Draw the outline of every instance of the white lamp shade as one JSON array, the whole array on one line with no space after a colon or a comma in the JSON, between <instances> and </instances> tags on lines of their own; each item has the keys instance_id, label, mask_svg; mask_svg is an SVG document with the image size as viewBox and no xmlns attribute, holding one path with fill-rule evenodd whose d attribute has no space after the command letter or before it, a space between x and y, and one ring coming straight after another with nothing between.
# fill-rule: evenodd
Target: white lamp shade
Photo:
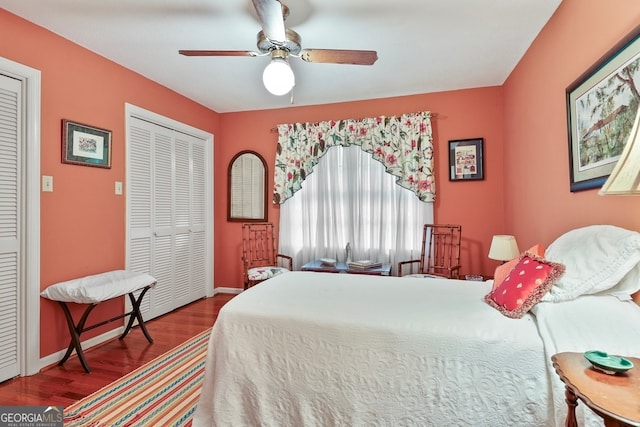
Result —
<instances>
[{"instance_id":1,"label":"white lamp shade","mask_svg":"<svg viewBox=\"0 0 640 427\"><path fill-rule=\"evenodd\" d=\"M491 244L488 256L491 259L503 261L508 261L518 257L520 253L515 237L511 235L494 235Z\"/></svg>"},{"instance_id":2,"label":"white lamp shade","mask_svg":"<svg viewBox=\"0 0 640 427\"><path fill-rule=\"evenodd\" d=\"M279 96L283 95L291 91L291 90L295 84L295 77L287 61L281 58L274 58L266 67L263 73L263 82L267 90L274 95Z\"/></svg>"},{"instance_id":3,"label":"white lamp shade","mask_svg":"<svg viewBox=\"0 0 640 427\"><path fill-rule=\"evenodd\" d=\"M625 195L640 194L640 109L639 107L634 124L620 157L611 173L603 186L599 192L600 195Z\"/></svg>"}]
</instances>

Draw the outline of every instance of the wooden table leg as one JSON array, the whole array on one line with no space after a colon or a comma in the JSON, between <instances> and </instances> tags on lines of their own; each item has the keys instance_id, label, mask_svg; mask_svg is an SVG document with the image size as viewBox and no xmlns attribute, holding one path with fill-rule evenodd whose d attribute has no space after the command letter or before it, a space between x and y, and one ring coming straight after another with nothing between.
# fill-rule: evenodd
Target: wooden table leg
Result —
<instances>
[{"instance_id":1,"label":"wooden table leg","mask_svg":"<svg viewBox=\"0 0 640 427\"><path fill-rule=\"evenodd\" d=\"M576 394L568 387L565 387L565 400L567 404L568 409L567 416L565 422L565 427L578 427L576 418L575 409L578 403Z\"/></svg>"},{"instance_id":2,"label":"wooden table leg","mask_svg":"<svg viewBox=\"0 0 640 427\"><path fill-rule=\"evenodd\" d=\"M123 333L118 339L123 339L129 332L133 326L134 320L138 319L138 324L143 332L145 337L149 343L153 343L153 340L150 335L146 328L144 320L140 311L140 306L143 298L146 293L151 287L151 285L144 288L137 299L135 297L133 293L128 294L130 301L132 305L132 310L129 314L129 319L126 327Z\"/></svg>"},{"instance_id":3,"label":"wooden table leg","mask_svg":"<svg viewBox=\"0 0 640 427\"><path fill-rule=\"evenodd\" d=\"M64 312L66 318L71 339L64 357L59 361L58 366L62 366L70 356L73 350L75 349L83 367L88 374L91 370L86 360L81 346L80 335L83 332L86 321L91 311L95 308L96 304L90 304L83 314L77 325L74 324L74 320L66 303L62 301L58 301Z\"/></svg>"},{"instance_id":4,"label":"wooden table leg","mask_svg":"<svg viewBox=\"0 0 640 427\"><path fill-rule=\"evenodd\" d=\"M80 335L84 332L122 318L129 316L129 320L125 329L119 339L123 339L129 332L133 326L134 321L137 319L140 327L149 343L154 343L145 325L143 317L140 311L140 306L144 296L147 292L155 283L143 288L137 300L133 292L128 294L132 304L132 311L92 325L85 327L87 319L92 310L97 306L97 303L89 304L76 325L68 307L65 301L57 301L62 308L66 319L71 339L64 357L58 362L59 367L66 362L75 348L79 359L83 367L87 373L92 373L84 355L80 339Z\"/></svg>"}]
</instances>

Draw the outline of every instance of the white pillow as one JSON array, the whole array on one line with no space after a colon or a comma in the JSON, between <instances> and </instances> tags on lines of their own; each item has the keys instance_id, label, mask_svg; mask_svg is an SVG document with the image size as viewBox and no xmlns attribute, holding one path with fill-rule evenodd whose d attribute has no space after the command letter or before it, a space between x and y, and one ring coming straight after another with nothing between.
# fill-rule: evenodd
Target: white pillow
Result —
<instances>
[{"instance_id":1,"label":"white pillow","mask_svg":"<svg viewBox=\"0 0 640 427\"><path fill-rule=\"evenodd\" d=\"M621 300L628 300L632 299L632 295L636 292L640 290L640 261L636 266L631 269L620 281L617 285L607 290L598 293L597 295L611 295L616 297Z\"/></svg>"},{"instance_id":2,"label":"white pillow","mask_svg":"<svg viewBox=\"0 0 640 427\"><path fill-rule=\"evenodd\" d=\"M601 293L607 294L624 292L635 287L633 282L639 277L632 273L629 282L625 281L622 291L615 286L640 262L640 233L611 225L594 225L568 231L549 245L545 253L545 259L564 264L566 268L565 272L555 283L550 290L541 300L553 302L572 300L581 295ZM629 294L636 291L630 290Z\"/></svg>"}]
</instances>

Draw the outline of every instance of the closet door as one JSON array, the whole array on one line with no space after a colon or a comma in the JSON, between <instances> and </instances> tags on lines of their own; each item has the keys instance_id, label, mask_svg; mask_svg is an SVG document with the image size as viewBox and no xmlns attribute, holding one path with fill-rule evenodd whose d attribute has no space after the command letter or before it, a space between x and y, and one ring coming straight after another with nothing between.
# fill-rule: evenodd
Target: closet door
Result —
<instances>
[{"instance_id":1,"label":"closet door","mask_svg":"<svg viewBox=\"0 0 640 427\"><path fill-rule=\"evenodd\" d=\"M20 369L18 354L20 330L19 315L21 282L20 267L21 228L20 224L22 200L21 178L20 167L21 162L19 113L21 96L21 82L15 79L0 75L0 343L0 382L19 375Z\"/></svg>"},{"instance_id":2,"label":"closet door","mask_svg":"<svg viewBox=\"0 0 640 427\"><path fill-rule=\"evenodd\" d=\"M174 290L176 286L175 279L174 246L175 231L174 224L174 202L175 198L174 177L174 151L172 130L153 125L152 138L152 160L151 164L152 170L153 205L152 212L153 227L152 246L152 275L157 279L157 283L151 295L151 313L153 317L169 312L174 308Z\"/></svg>"},{"instance_id":3,"label":"closet door","mask_svg":"<svg viewBox=\"0 0 640 427\"><path fill-rule=\"evenodd\" d=\"M127 251L127 268L133 271L152 274L151 260L152 250L152 177L149 159L152 145L152 128L149 123L137 120L129 120L127 145L128 155L127 167L128 171L127 190L127 220L128 224ZM145 318L149 317L151 295L147 295L144 299L140 308Z\"/></svg>"},{"instance_id":4,"label":"closet door","mask_svg":"<svg viewBox=\"0 0 640 427\"><path fill-rule=\"evenodd\" d=\"M206 215L205 204L206 198L205 153L203 141L189 135L177 134L175 141L175 235L175 250L174 254L176 275L175 280L175 298L180 306L204 296L206 280L206 262L205 258L206 250Z\"/></svg>"},{"instance_id":5,"label":"closet door","mask_svg":"<svg viewBox=\"0 0 640 427\"><path fill-rule=\"evenodd\" d=\"M190 204L191 222L190 226L191 266L191 283L190 292L192 301L198 295L206 294L207 286L212 283L211 272L212 257L208 258L211 253L208 249L214 244L208 236L211 226L208 222L207 204L211 199L211 190L207 184L209 180L207 174L208 168L206 167L207 151L204 140L193 140L191 146L191 166L190 183L191 195Z\"/></svg>"},{"instance_id":6,"label":"closet door","mask_svg":"<svg viewBox=\"0 0 640 427\"><path fill-rule=\"evenodd\" d=\"M206 207L211 201L211 179L206 176L212 170L211 161L207 156L207 142L194 136L136 118L130 118L129 125L130 144L140 144L139 150L132 146L129 150L129 185L131 189L128 215L130 227L128 243L128 264L131 269L151 273L157 280L157 285L144 300L142 310L146 318L153 318L200 298L206 296L206 285L212 281L212 270L207 264L207 247L212 247L211 230L213 221Z\"/></svg>"}]
</instances>

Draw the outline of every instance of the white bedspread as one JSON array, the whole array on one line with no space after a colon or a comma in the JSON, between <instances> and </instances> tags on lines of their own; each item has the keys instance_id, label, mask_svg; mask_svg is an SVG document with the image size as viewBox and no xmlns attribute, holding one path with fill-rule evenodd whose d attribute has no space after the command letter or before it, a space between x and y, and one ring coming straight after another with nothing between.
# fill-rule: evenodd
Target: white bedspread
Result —
<instances>
[{"instance_id":1,"label":"white bedspread","mask_svg":"<svg viewBox=\"0 0 640 427\"><path fill-rule=\"evenodd\" d=\"M88 304L97 303L104 301L136 291L150 285L155 285L156 279L149 274L123 270L116 270L57 283L50 286L41 292L41 296L54 301L71 302Z\"/></svg>"},{"instance_id":2,"label":"white bedspread","mask_svg":"<svg viewBox=\"0 0 640 427\"><path fill-rule=\"evenodd\" d=\"M224 306L215 323L209 345L203 389L194 418L194 426L419 426L545 426L552 417L549 405L549 380L544 351L533 316L529 314L518 320L506 318L483 301L491 283L455 280L423 279L303 272L292 272L271 279L242 293Z\"/></svg>"}]
</instances>

